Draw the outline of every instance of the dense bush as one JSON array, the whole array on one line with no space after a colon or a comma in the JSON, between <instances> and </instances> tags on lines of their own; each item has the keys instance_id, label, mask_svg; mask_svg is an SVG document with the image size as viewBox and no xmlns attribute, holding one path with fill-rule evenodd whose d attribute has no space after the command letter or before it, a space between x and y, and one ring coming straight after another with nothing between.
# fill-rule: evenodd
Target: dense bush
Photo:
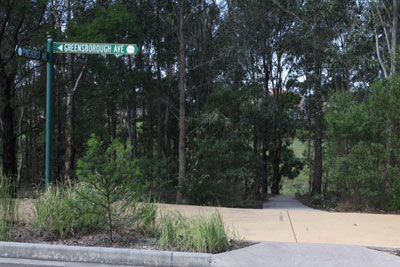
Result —
<instances>
[{"instance_id":1,"label":"dense bush","mask_svg":"<svg viewBox=\"0 0 400 267\"><path fill-rule=\"evenodd\" d=\"M331 184L331 189L339 192L345 197L358 204L387 209L400 209L400 156L399 152L400 144L400 77L395 77L375 84L372 91L365 101L360 102L355 94L346 92L338 93L331 98L326 116L327 128L327 156L328 180Z\"/></svg>"}]
</instances>

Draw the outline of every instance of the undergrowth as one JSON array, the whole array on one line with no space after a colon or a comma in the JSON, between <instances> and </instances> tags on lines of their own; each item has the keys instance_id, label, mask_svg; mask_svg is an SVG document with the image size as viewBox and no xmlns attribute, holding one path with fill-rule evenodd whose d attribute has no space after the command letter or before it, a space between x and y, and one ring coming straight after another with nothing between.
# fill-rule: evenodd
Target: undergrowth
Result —
<instances>
[{"instance_id":1,"label":"undergrowth","mask_svg":"<svg viewBox=\"0 0 400 267\"><path fill-rule=\"evenodd\" d=\"M15 192L15 185L6 177L2 174L2 170L0 168L0 241L6 241L11 239L12 235L12 231L13 227L18 218L18 211L19 205L18 201L13 196L13 192Z\"/></svg>"},{"instance_id":2,"label":"undergrowth","mask_svg":"<svg viewBox=\"0 0 400 267\"><path fill-rule=\"evenodd\" d=\"M114 226L114 230L123 229L130 229L130 233L135 236L143 236L147 238L157 238L161 248L166 249L212 253L216 253L229 250L232 239L238 239L238 234L225 228L221 215L217 210L208 216L200 215L188 218L176 211L161 211L156 204L152 203L148 197L141 202L132 199L127 203L115 202L112 209L116 211ZM83 189L77 184L74 188L62 189L58 187L52 187L40 194L34 202L34 208L30 226L42 234L57 239L67 238L72 235L79 236L79 233L94 231L109 231L107 218L98 214L102 209L93 212L95 206L85 206L90 203L80 200L78 191Z\"/></svg>"},{"instance_id":3,"label":"undergrowth","mask_svg":"<svg viewBox=\"0 0 400 267\"><path fill-rule=\"evenodd\" d=\"M74 221L74 215L70 206L69 206L72 196L72 189L65 190L55 186L56 187L51 187L37 197L38 198L33 201L34 209L33 217L31 219L31 223L32 227L42 233L51 235L57 238L63 238L71 232Z\"/></svg>"},{"instance_id":4,"label":"undergrowth","mask_svg":"<svg viewBox=\"0 0 400 267\"><path fill-rule=\"evenodd\" d=\"M166 249L172 249L176 248L183 251L190 251L210 253L217 253L229 250L230 246L230 240L239 236L235 233L237 232L227 230L224 225L221 215L218 211L214 211L211 215L207 217L200 215L191 218L187 218L178 212L167 212L161 215L159 229L160 246Z\"/></svg>"}]
</instances>

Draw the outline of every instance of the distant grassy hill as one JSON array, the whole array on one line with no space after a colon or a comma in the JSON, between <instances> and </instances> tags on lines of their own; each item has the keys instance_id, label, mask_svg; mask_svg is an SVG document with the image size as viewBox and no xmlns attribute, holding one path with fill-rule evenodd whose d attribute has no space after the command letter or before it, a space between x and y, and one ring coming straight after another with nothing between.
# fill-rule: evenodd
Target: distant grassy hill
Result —
<instances>
[{"instance_id":1,"label":"distant grassy hill","mask_svg":"<svg viewBox=\"0 0 400 267\"><path fill-rule=\"evenodd\" d=\"M308 173L309 171L307 166L306 165L300 173L299 176L292 180L286 179L288 178L283 178L282 183L282 187L281 194L286 195L295 195L296 192L301 192L303 193L308 191L308 180L309 178ZM306 144L303 143L297 139L296 138L291 146L293 150L296 157L304 159L304 152L306 149Z\"/></svg>"}]
</instances>

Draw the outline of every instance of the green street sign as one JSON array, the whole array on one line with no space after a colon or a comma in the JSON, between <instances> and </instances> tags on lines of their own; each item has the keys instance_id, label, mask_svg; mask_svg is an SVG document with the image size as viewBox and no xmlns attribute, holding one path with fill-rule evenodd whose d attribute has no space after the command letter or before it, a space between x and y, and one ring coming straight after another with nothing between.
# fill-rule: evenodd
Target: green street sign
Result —
<instances>
[{"instance_id":1,"label":"green street sign","mask_svg":"<svg viewBox=\"0 0 400 267\"><path fill-rule=\"evenodd\" d=\"M132 55L136 55L138 52L138 46L135 44L115 44L93 43L76 43L58 42L54 42L53 51L55 53L66 53L89 54L113 54Z\"/></svg>"},{"instance_id":2,"label":"green street sign","mask_svg":"<svg viewBox=\"0 0 400 267\"><path fill-rule=\"evenodd\" d=\"M28 48L17 46L16 48L16 52L17 56L36 60L40 60L47 61L48 59L48 54L47 52L43 52L41 51Z\"/></svg>"}]
</instances>

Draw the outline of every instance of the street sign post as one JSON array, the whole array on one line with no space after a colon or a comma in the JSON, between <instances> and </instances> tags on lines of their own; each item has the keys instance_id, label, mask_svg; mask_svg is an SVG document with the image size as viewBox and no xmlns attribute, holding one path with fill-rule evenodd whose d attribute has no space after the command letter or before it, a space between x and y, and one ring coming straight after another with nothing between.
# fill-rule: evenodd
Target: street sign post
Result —
<instances>
[{"instance_id":1,"label":"street sign post","mask_svg":"<svg viewBox=\"0 0 400 267\"><path fill-rule=\"evenodd\" d=\"M48 53L37 50L19 46L16 47L16 52L17 56L37 60L47 61L48 59Z\"/></svg>"},{"instance_id":2,"label":"street sign post","mask_svg":"<svg viewBox=\"0 0 400 267\"><path fill-rule=\"evenodd\" d=\"M54 66L53 59L53 53L64 53L87 54L111 54L132 55L136 55L139 51L137 44L116 44L88 43L54 42L50 35L48 35L47 44L47 52L42 52L38 50L17 46L16 51L17 56L28 58L30 59L47 61L47 71L46 94L46 145L45 168L45 176L46 188L49 188L52 173L51 169L52 131L51 133L52 125L52 106L53 84L53 70Z\"/></svg>"},{"instance_id":3,"label":"street sign post","mask_svg":"<svg viewBox=\"0 0 400 267\"><path fill-rule=\"evenodd\" d=\"M48 59L47 63L47 67L46 98L46 154L45 169L45 173L46 189L48 189L50 184L52 174L51 171L51 154L52 148L51 150L52 139L51 134L52 136L51 128L52 130L52 109L53 75L53 70L54 66L53 61L53 40L50 35L48 35L47 44Z\"/></svg>"},{"instance_id":4,"label":"street sign post","mask_svg":"<svg viewBox=\"0 0 400 267\"><path fill-rule=\"evenodd\" d=\"M60 42L54 42L54 46L53 53L66 53L89 54L113 54L132 55L136 55L138 52L138 46L134 44L115 44L93 43L82 43Z\"/></svg>"}]
</instances>

